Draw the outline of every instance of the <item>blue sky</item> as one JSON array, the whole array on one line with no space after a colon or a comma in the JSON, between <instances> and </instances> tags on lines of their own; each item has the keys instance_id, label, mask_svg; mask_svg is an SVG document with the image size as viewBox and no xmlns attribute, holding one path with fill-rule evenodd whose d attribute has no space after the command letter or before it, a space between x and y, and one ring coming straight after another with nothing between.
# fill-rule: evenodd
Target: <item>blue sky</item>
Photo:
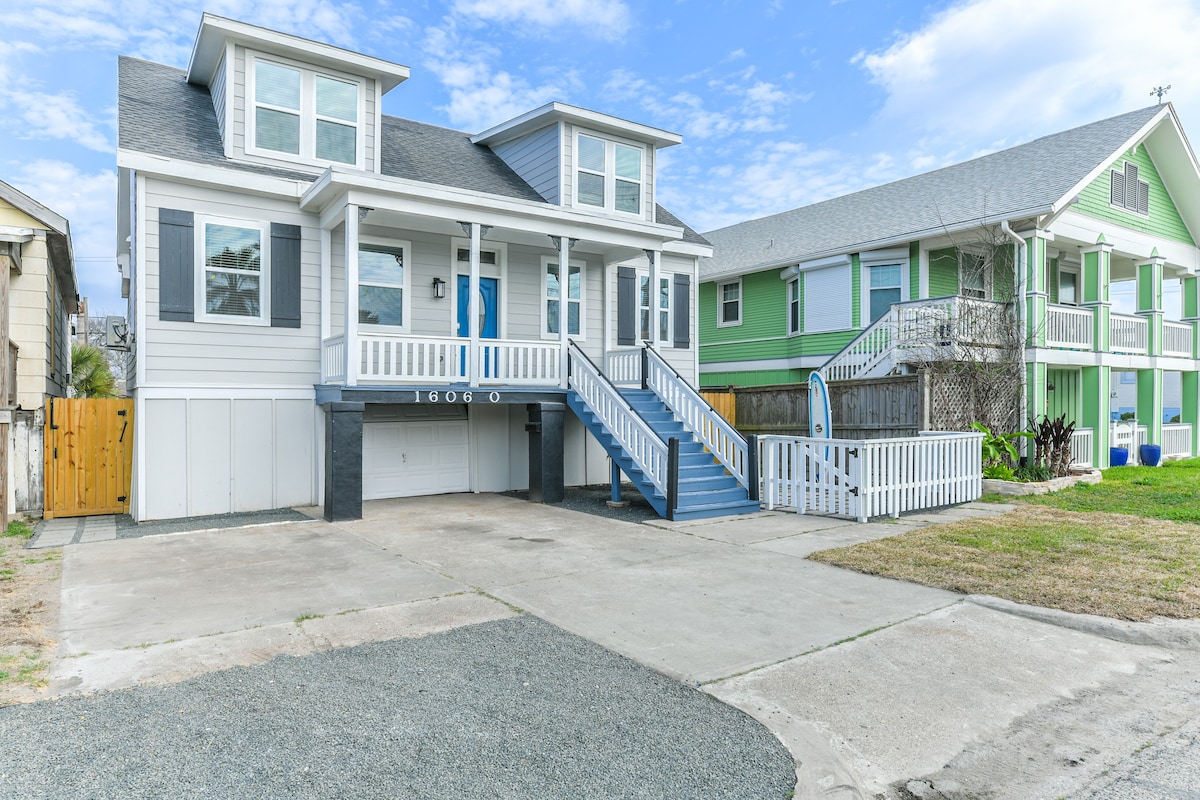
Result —
<instances>
[{"instance_id":1,"label":"blue sky","mask_svg":"<svg viewBox=\"0 0 1200 800\"><path fill-rule=\"evenodd\" d=\"M385 98L385 113L474 132L549 101L560 100L679 132L685 143L663 152L658 199L697 229L709 230L942 166L1087 122L1153 104L1150 88L1167 84L1184 126L1200 137L1200 7L1194 0L1042 0L1037 3L990 0L924 3L878 0L635 3L622 0L453 0L443 3L410 3L399 0L176 0L0 0L0 177L71 219L82 294L89 296L93 312L123 313L114 254L116 57L122 53L184 68L203 10L320 40L408 65L413 76Z\"/></svg>"}]
</instances>

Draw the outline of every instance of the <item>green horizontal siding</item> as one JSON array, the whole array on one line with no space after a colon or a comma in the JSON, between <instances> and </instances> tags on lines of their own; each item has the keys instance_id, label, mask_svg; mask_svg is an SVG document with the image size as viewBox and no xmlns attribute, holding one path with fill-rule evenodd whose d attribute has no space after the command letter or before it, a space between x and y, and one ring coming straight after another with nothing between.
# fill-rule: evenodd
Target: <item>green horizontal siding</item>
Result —
<instances>
[{"instance_id":1,"label":"green horizontal siding","mask_svg":"<svg viewBox=\"0 0 1200 800\"><path fill-rule=\"evenodd\" d=\"M789 356L789 342L785 337L755 342L701 344L700 349L700 364L728 361L742 361L759 360L769 358L783 358Z\"/></svg>"},{"instance_id":2,"label":"green horizontal siding","mask_svg":"<svg viewBox=\"0 0 1200 800\"><path fill-rule=\"evenodd\" d=\"M1149 213L1146 217L1124 209L1113 207L1110 202L1111 169L1106 170L1080 193L1079 203L1072 209L1088 216L1161 237L1194 245L1194 239L1184 223L1145 147L1139 145L1134 152L1125 154L1113 164L1113 169L1124 170L1124 161L1131 161L1139 167L1139 178L1149 183Z\"/></svg>"},{"instance_id":3,"label":"green horizontal siding","mask_svg":"<svg viewBox=\"0 0 1200 800\"><path fill-rule=\"evenodd\" d=\"M811 369L782 369L780 370L758 370L718 372L701 374L701 387L748 386L758 386L806 382Z\"/></svg>"},{"instance_id":4,"label":"green horizontal siding","mask_svg":"<svg viewBox=\"0 0 1200 800\"><path fill-rule=\"evenodd\" d=\"M852 254L851 279L852 311L851 323L853 328L858 328L862 326L861 317L861 287L862 283L861 274L861 263L859 253Z\"/></svg>"},{"instance_id":5,"label":"green horizontal siding","mask_svg":"<svg viewBox=\"0 0 1200 800\"><path fill-rule=\"evenodd\" d=\"M788 353L793 356L803 356L831 355L836 354L858 335L860 331L851 330L800 335L793 338Z\"/></svg>"},{"instance_id":6,"label":"green horizontal siding","mask_svg":"<svg viewBox=\"0 0 1200 800\"><path fill-rule=\"evenodd\" d=\"M718 326L718 282L708 282L701 285L699 317L701 342L714 343L751 339L786 336L786 284L779 277L775 270L742 276L742 321L740 325Z\"/></svg>"}]
</instances>

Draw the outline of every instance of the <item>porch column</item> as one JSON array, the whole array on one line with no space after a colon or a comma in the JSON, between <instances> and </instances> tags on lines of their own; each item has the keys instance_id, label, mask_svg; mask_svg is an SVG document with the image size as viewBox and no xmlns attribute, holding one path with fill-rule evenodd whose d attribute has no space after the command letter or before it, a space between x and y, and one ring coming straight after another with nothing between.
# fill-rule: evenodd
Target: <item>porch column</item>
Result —
<instances>
[{"instance_id":1,"label":"porch column","mask_svg":"<svg viewBox=\"0 0 1200 800\"><path fill-rule=\"evenodd\" d=\"M344 334L345 356L345 386L357 386L360 349L358 339L359 297L358 290L358 250L360 213L360 206L348 203L345 214L345 273L346 279L345 302L345 330Z\"/></svg>"},{"instance_id":2,"label":"porch column","mask_svg":"<svg viewBox=\"0 0 1200 800\"><path fill-rule=\"evenodd\" d=\"M1024 240L1026 271L1024 304L1027 323L1028 347L1046 347L1046 319L1048 296L1049 277L1048 273L1047 242L1053 241L1053 234L1047 231L1037 229L1017 233Z\"/></svg>"},{"instance_id":3,"label":"porch column","mask_svg":"<svg viewBox=\"0 0 1200 800\"><path fill-rule=\"evenodd\" d=\"M1181 373L1182 384L1181 413L1181 421L1191 425L1190 455L1195 456L1200 454L1200 373L1192 371Z\"/></svg>"},{"instance_id":4,"label":"porch column","mask_svg":"<svg viewBox=\"0 0 1200 800\"><path fill-rule=\"evenodd\" d=\"M648 261L648 267L650 294L648 299L649 305L649 313L648 332L650 342L655 345L658 341L658 334L659 294L660 290L659 283L659 251L646 249L645 251Z\"/></svg>"},{"instance_id":5,"label":"porch column","mask_svg":"<svg viewBox=\"0 0 1200 800\"><path fill-rule=\"evenodd\" d=\"M320 276L320 339L321 355L320 362L321 368L320 383L324 383L326 376L330 373L325 346L325 341L331 337L331 262L332 240L331 231L321 227L319 234L320 258L319 264Z\"/></svg>"},{"instance_id":6,"label":"porch column","mask_svg":"<svg viewBox=\"0 0 1200 800\"><path fill-rule=\"evenodd\" d=\"M1162 289L1165 258L1160 257L1156 248L1149 259L1136 266L1137 314L1147 318L1147 332L1148 356L1161 356L1163 351L1163 308Z\"/></svg>"},{"instance_id":7,"label":"porch column","mask_svg":"<svg viewBox=\"0 0 1200 800\"><path fill-rule=\"evenodd\" d=\"M362 475L363 403L332 402L324 404L325 424L324 517L331 522L362 519Z\"/></svg>"},{"instance_id":8,"label":"porch column","mask_svg":"<svg viewBox=\"0 0 1200 800\"><path fill-rule=\"evenodd\" d=\"M1192 327L1192 358L1200 358L1200 277L1184 277L1181 281L1181 285L1183 304L1183 316L1182 321L1190 323Z\"/></svg>"},{"instance_id":9,"label":"porch column","mask_svg":"<svg viewBox=\"0 0 1200 800\"><path fill-rule=\"evenodd\" d=\"M568 382L569 306L570 252L576 241L567 237L551 236L552 242L558 252L559 270L559 307L558 314L560 347L559 364L560 386L566 389ZM586 320L581 316L580 320L581 332L585 329Z\"/></svg>"},{"instance_id":10,"label":"porch column","mask_svg":"<svg viewBox=\"0 0 1200 800\"><path fill-rule=\"evenodd\" d=\"M1082 399L1082 412L1081 427L1090 427L1093 431L1093 446L1092 463L1097 468L1105 468L1109 467L1110 394L1111 368L1106 366L1085 367L1081 369Z\"/></svg>"},{"instance_id":11,"label":"porch column","mask_svg":"<svg viewBox=\"0 0 1200 800\"><path fill-rule=\"evenodd\" d=\"M1147 427L1147 442L1153 444L1162 444L1163 388L1163 371L1158 369L1137 370L1137 416L1138 424Z\"/></svg>"},{"instance_id":12,"label":"porch column","mask_svg":"<svg viewBox=\"0 0 1200 800\"><path fill-rule=\"evenodd\" d=\"M1092 309L1093 317L1094 352L1107 353L1110 347L1110 327L1111 305L1109 292L1112 245L1106 243L1102 234L1095 245L1081 251L1081 306Z\"/></svg>"},{"instance_id":13,"label":"porch column","mask_svg":"<svg viewBox=\"0 0 1200 800\"><path fill-rule=\"evenodd\" d=\"M543 402L528 405L529 422L526 426L529 446L529 501L543 503L558 503L564 499L564 420L566 407L565 403Z\"/></svg>"},{"instance_id":14,"label":"porch column","mask_svg":"<svg viewBox=\"0 0 1200 800\"><path fill-rule=\"evenodd\" d=\"M469 339L467 372L468 384L473 387L479 386L479 353L480 331L479 322L480 246L482 234L480 224L475 222L459 222L469 236L469 274L467 310Z\"/></svg>"}]
</instances>

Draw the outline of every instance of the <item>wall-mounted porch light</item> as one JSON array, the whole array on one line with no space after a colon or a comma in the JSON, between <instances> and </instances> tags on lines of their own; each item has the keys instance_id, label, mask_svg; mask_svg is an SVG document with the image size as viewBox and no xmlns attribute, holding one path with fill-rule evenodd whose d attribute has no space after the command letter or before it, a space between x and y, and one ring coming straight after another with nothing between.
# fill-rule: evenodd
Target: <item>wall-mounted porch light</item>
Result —
<instances>
[{"instance_id":1,"label":"wall-mounted porch light","mask_svg":"<svg viewBox=\"0 0 1200 800\"><path fill-rule=\"evenodd\" d=\"M438 277L434 277L432 282L433 292L433 297L436 299L445 299L445 290L446 282L442 279Z\"/></svg>"}]
</instances>

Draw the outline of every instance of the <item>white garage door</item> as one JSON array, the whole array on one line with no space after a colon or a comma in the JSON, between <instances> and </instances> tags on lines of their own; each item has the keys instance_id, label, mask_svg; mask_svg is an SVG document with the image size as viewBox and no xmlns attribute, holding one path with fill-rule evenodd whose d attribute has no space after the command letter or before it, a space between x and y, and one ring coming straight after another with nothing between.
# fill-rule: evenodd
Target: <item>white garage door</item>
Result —
<instances>
[{"instance_id":1,"label":"white garage door","mask_svg":"<svg viewBox=\"0 0 1200 800\"><path fill-rule=\"evenodd\" d=\"M389 422L366 422L363 427L363 500L426 495L469 491L468 424L466 419L444 420Z\"/></svg>"}]
</instances>

